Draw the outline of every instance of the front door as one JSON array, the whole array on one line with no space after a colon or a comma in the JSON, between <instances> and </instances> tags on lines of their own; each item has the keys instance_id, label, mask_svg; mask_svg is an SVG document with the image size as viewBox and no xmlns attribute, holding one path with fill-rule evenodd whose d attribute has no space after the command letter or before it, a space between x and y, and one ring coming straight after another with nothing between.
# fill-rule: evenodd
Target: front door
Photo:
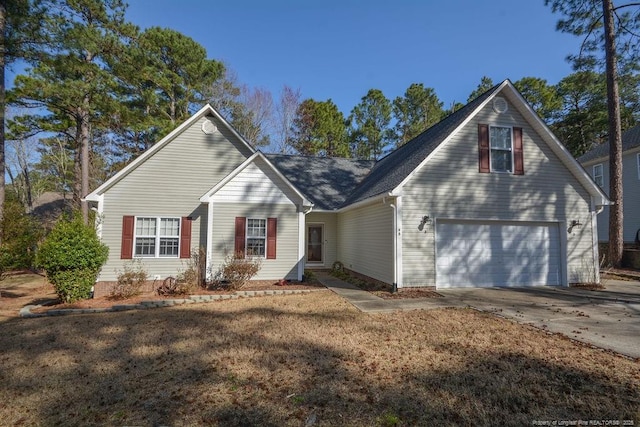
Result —
<instances>
[{"instance_id":1,"label":"front door","mask_svg":"<svg viewBox=\"0 0 640 427\"><path fill-rule=\"evenodd\" d=\"M310 224L307 228L307 263L315 263L319 264L323 263L323 225L319 224Z\"/></svg>"}]
</instances>

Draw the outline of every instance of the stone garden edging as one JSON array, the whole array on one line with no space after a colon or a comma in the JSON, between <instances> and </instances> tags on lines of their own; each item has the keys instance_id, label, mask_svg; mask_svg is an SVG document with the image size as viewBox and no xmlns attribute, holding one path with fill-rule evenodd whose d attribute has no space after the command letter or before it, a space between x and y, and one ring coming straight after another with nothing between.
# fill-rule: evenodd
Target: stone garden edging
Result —
<instances>
[{"instance_id":1,"label":"stone garden edging","mask_svg":"<svg viewBox=\"0 0 640 427\"><path fill-rule=\"evenodd\" d=\"M93 308L63 309L55 309L40 313L31 313L32 309L43 307L43 305L28 305L22 308L19 313L20 317L29 318L53 316L59 316L73 314L86 314L112 312L169 307L180 305L211 302L225 300L232 300L249 297L283 295L304 294L318 291L324 289L297 289L295 290L255 290L237 291L232 294L194 295L185 298L154 300L144 300L136 304L116 304L111 307Z\"/></svg>"}]
</instances>

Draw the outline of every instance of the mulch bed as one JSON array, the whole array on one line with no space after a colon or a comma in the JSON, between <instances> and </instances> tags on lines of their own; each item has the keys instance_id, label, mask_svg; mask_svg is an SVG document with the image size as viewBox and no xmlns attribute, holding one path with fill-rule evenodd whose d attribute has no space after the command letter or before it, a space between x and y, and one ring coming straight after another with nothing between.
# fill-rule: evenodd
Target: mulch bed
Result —
<instances>
[{"instance_id":1,"label":"mulch bed","mask_svg":"<svg viewBox=\"0 0 640 427\"><path fill-rule=\"evenodd\" d=\"M49 310L68 309L101 308L106 308L115 305L123 305L136 304L142 301L187 298L189 295L159 295L154 292L146 292L130 298L124 299L118 299L108 296L83 300L72 303L63 303L58 299L54 299L44 303L41 307L35 308L31 311L34 313L41 313ZM237 290L223 289L209 289L199 288L190 293L190 295L225 295L232 294L236 291L277 290L313 290L325 287L321 284L311 283L288 282L282 286L276 283L251 283Z\"/></svg>"},{"instance_id":2,"label":"mulch bed","mask_svg":"<svg viewBox=\"0 0 640 427\"><path fill-rule=\"evenodd\" d=\"M443 296L432 290L424 288L401 288L396 293L392 293L387 291L373 291L372 293L377 296L384 299L401 299L424 298L440 298Z\"/></svg>"}]
</instances>

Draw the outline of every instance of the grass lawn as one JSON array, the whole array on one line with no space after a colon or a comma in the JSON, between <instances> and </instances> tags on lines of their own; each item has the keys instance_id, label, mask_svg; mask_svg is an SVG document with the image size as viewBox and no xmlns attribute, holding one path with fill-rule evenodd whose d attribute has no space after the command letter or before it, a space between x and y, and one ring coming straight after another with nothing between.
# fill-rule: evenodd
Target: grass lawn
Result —
<instances>
[{"instance_id":1,"label":"grass lawn","mask_svg":"<svg viewBox=\"0 0 640 427\"><path fill-rule=\"evenodd\" d=\"M374 315L360 313L328 290L305 295L266 297L141 311L28 319L11 319L0 321L0 425L216 425L227 426L382 425L532 425L534 420L633 420L637 426L640 421L640 363L476 311L451 309Z\"/></svg>"}]
</instances>

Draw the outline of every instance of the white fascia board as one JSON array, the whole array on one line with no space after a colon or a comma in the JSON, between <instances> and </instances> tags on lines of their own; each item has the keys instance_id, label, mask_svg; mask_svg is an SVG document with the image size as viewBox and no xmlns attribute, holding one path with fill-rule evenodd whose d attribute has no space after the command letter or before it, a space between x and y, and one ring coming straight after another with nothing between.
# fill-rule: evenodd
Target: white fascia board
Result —
<instances>
[{"instance_id":1,"label":"white fascia board","mask_svg":"<svg viewBox=\"0 0 640 427\"><path fill-rule=\"evenodd\" d=\"M383 202L386 198L390 198L395 197L392 193L383 193L360 201L330 212L337 212L341 213L364 206L370 205L379 202ZM322 212L319 210L313 210L316 212Z\"/></svg>"},{"instance_id":2,"label":"white fascia board","mask_svg":"<svg viewBox=\"0 0 640 427\"><path fill-rule=\"evenodd\" d=\"M200 202L204 203L208 203L213 195L223 187L243 170L260 154L256 152L242 163L228 175L219 182L202 196L199 198Z\"/></svg>"},{"instance_id":3,"label":"white fascia board","mask_svg":"<svg viewBox=\"0 0 640 427\"><path fill-rule=\"evenodd\" d=\"M457 134L460 129L464 128L476 115L480 111L506 86L511 83L506 79L499 87L495 89L493 93L489 96L455 129L411 172L407 176L400 184L390 192L394 195L400 195L404 185L411 180L416 173L421 170L424 165L430 161L440 150L444 146Z\"/></svg>"},{"instance_id":4,"label":"white fascia board","mask_svg":"<svg viewBox=\"0 0 640 427\"><path fill-rule=\"evenodd\" d=\"M610 205L611 203L607 196L594 181L584 168L557 138L542 119L535 112L514 86L509 82L508 88L513 96L519 101L516 105L516 107L529 123L533 123L534 131L537 126L541 128L543 132L538 132L545 141L567 168L574 176L595 199L596 205ZM524 108L524 114L521 108Z\"/></svg>"},{"instance_id":5,"label":"white fascia board","mask_svg":"<svg viewBox=\"0 0 640 427\"><path fill-rule=\"evenodd\" d=\"M446 139L427 156L397 187L392 190L392 194L400 194L402 188L443 146L447 144L452 137L461 129L469 123L497 94L506 89L516 98L516 107L519 111L529 123L533 123L534 130L538 127L542 129L542 132L538 132L542 138L546 142L567 168L589 193L596 198L596 204L601 205L609 205L611 203L605 193L601 190L582 166L568 151L560 142L542 120L533 110L527 102L509 80L504 80L486 100L482 103L455 129L448 135Z\"/></svg>"},{"instance_id":6,"label":"white fascia board","mask_svg":"<svg viewBox=\"0 0 640 427\"><path fill-rule=\"evenodd\" d=\"M86 197L87 200L93 201L93 197L103 193L126 176L155 153L165 146L168 143L174 139L199 119L208 115L212 115L216 118L254 154L256 151L210 104L207 104L185 121L133 161L126 166L88 195Z\"/></svg>"}]
</instances>

